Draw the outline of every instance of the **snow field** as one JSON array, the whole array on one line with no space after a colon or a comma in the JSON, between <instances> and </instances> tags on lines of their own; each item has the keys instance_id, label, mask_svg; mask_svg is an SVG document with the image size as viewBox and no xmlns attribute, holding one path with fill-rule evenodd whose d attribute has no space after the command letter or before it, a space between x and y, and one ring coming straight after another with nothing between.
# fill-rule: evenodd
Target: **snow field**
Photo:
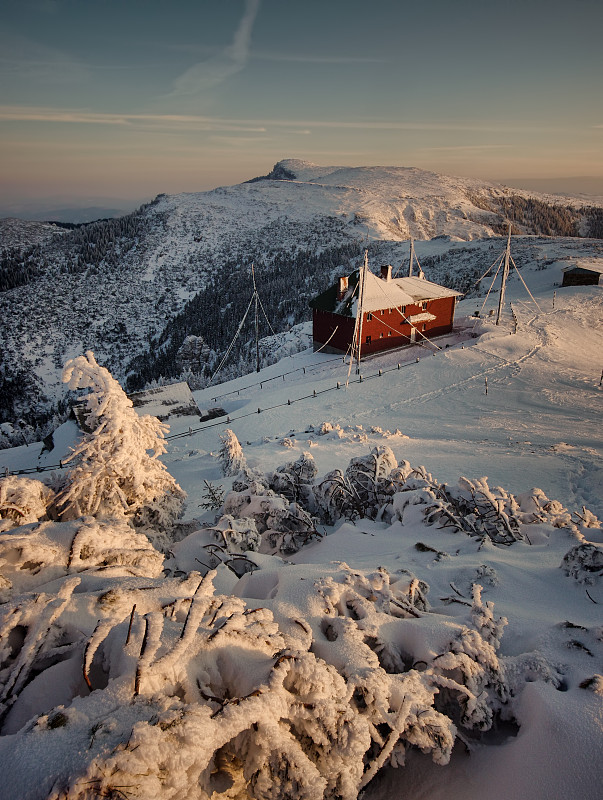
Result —
<instances>
[{"instance_id":1,"label":"snow field","mask_svg":"<svg viewBox=\"0 0 603 800\"><path fill-rule=\"evenodd\" d=\"M471 339L469 323L434 356L419 348L370 359L361 369L368 376L408 358L410 365L344 388L348 366L322 354L297 353L259 373L195 394L199 407L211 407L217 393L232 422L168 441L162 461L188 495L184 518L177 528L150 539L126 522L90 516L59 523L34 519L0 533L0 673L3 688L0 760L5 769L0 798L87 798L112 793L157 798L356 798L363 788L365 800L523 798L598 798L603 773L600 744L603 739L603 648L600 522L603 512L600 412L601 295L597 289L573 289L558 295L552 310L550 284L537 291L542 311L519 307L519 330L479 320ZM355 499L312 489L354 460L347 474L364 498L362 515ZM316 532L295 552L293 541L304 518L285 488L293 486L301 506L318 497ZM240 473L224 475L224 428L238 438ZM7 466L36 465L39 449L33 446L1 453ZM204 509L204 479L226 492L223 509ZM169 433L187 432L193 420L180 417ZM24 503L6 483L2 503ZM318 397L256 413L315 391Z\"/></svg>"}]
</instances>

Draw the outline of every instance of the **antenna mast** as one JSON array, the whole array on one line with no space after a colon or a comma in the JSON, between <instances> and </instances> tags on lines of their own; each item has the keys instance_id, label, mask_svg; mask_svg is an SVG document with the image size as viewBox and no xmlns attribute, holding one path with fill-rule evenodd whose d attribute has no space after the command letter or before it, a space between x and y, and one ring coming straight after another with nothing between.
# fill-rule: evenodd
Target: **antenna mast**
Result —
<instances>
[{"instance_id":1,"label":"antenna mast","mask_svg":"<svg viewBox=\"0 0 603 800\"><path fill-rule=\"evenodd\" d=\"M256 355L256 372L260 372L259 343L259 327L258 304L258 295L255 277L254 264L252 263L251 267L252 273L254 306L255 316L255 333Z\"/></svg>"},{"instance_id":2,"label":"antenna mast","mask_svg":"<svg viewBox=\"0 0 603 800\"><path fill-rule=\"evenodd\" d=\"M509 270L510 252L511 225L509 222L508 231L508 237L506 250L505 254L503 271L501 281L501 285L499 298L498 311L496 321L496 325L499 325L504 305L504 299L507 279Z\"/></svg>"},{"instance_id":3,"label":"antenna mast","mask_svg":"<svg viewBox=\"0 0 603 800\"><path fill-rule=\"evenodd\" d=\"M362 337L363 306L364 298L364 293L366 278L366 272L368 269L368 250L365 250L363 267L361 268L359 276L360 282L359 293L358 318L358 323L357 328L358 332L357 349L357 366L356 373L360 374L361 347Z\"/></svg>"},{"instance_id":4,"label":"antenna mast","mask_svg":"<svg viewBox=\"0 0 603 800\"><path fill-rule=\"evenodd\" d=\"M412 277L413 270L414 252L414 240L412 236L410 236L410 260L408 277Z\"/></svg>"}]
</instances>

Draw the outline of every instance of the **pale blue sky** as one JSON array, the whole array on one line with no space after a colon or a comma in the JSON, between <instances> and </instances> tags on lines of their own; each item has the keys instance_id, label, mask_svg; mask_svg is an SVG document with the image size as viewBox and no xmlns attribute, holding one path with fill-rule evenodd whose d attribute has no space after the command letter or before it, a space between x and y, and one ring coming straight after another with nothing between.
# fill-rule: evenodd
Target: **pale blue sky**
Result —
<instances>
[{"instance_id":1,"label":"pale blue sky","mask_svg":"<svg viewBox=\"0 0 603 800\"><path fill-rule=\"evenodd\" d=\"M415 166L446 173L500 180L554 179L563 190L565 178L581 176L599 180L603 195L602 3L597 0L511 0L505 3L429 0L411 4L384 0L89 0L4 0L0 10L0 203L58 201L85 202L104 197L138 202L162 192L196 191L236 183L267 171L281 158L300 158L323 164Z\"/></svg>"}]
</instances>

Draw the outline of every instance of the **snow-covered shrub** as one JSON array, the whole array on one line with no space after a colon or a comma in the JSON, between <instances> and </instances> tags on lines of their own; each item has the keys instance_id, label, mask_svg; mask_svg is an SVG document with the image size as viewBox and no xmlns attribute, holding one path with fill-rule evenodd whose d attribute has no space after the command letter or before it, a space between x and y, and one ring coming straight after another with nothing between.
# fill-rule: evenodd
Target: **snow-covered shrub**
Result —
<instances>
[{"instance_id":1,"label":"snow-covered shrub","mask_svg":"<svg viewBox=\"0 0 603 800\"><path fill-rule=\"evenodd\" d=\"M54 496L53 491L40 481L20 476L7 476L0 478L0 531L8 530L13 527L19 526L34 522L44 518Z\"/></svg>"},{"instance_id":2,"label":"snow-covered shrub","mask_svg":"<svg viewBox=\"0 0 603 800\"><path fill-rule=\"evenodd\" d=\"M71 649L66 643L67 635L61 643L55 624L68 605L73 592L80 582L80 578L72 577L63 581L56 592L24 595L13 602L4 603L0 614L0 725L4 725L7 716L23 692L27 692L29 683L35 675L56 662L68 658L67 652ZM78 632L71 630L68 637L79 647L82 637ZM23 722L30 718L32 712L28 709Z\"/></svg>"},{"instance_id":3,"label":"snow-covered shrub","mask_svg":"<svg viewBox=\"0 0 603 800\"><path fill-rule=\"evenodd\" d=\"M311 487L318 472L313 456L306 451L296 460L278 468L269 479L269 487L292 502L300 502L307 508L313 497Z\"/></svg>"},{"instance_id":4,"label":"snow-covered shrub","mask_svg":"<svg viewBox=\"0 0 603 800\"><path fill-rule=\"evenodd\" d=\"M86 397L87 424L92 432L85 435L67 460L76 463L68 476L67 484L57 498L57 504L64 519L90 514L112 517L137 514L140 522L154 522L166 528L178 516L185 494L158 458L166 451L165 434L168 428L156 418L148 415L140 416L135 412L129 399L107 369L98 365L92 352L88 351L85 355L69 360L64 367L63 379L71 389L86 388L92 389Z\"/></svg>"},{"instance_id":5,"label":"snow-covered shrub","mask_svg":"<svg viewBox=\"0 0 603 800\"><path fill-rule=\"evenodd\" d=\"M269 483L267 478L263 473L258 470L244 466L233 481L232 486L233 492L243 492L247 491L252 494L260 494L269 488Z\"/></svg>"},{"instance_id":6,"label":"snow-covered shrub","mask_svg":"<svg viewBox=\"0 0 603 800\"><path fill-rule=\"evenodd\" d=\"M572 525L571 514L559 501L550 500L542 490L534 487L531 491L517 495L516 499L519 506L521 522L528 524L542 522L546 522L556 527L568 527Z\"/></svg>"},{"instance_id":7,"label":"snow-covered shrub","mask_svg":"<svg viewBox=\"0 0 603 800\"><path fill-rule=\"evenodd\" d=\"M489 617L470 628L436 616L428 623L441 642L443 656L429 655L412 631L424 612L415 580L406 575L391 576L384 570L362 574L342 565L318 582L307 581L291 589L309 612L286 634L267 608L248 607L242 598L214 593L212 571L202 580L197 572L182 580L148 581L138 589L130 583L87 598L91 619L101 619L85 633L68 630L69 604L79 578L66 582L58 595L30 597L9 610L0 629L6 730L17 733L21 752L44 751L52 777L39 797L83 799L106 796L133 785L141 797L181 798L198 797L329 799L353 800L385 764L403 765L407 748L416 747L442 765L448 762L457 731L452 719L435 707L443 688L466 714L468 724L484 728L496 670L495 633ZM63 698L61 707L49 706L35 690L49 669L57 669L63 678L52 699ZM16 661L6 663L6 644L15 625L21 626ZM64 736L77 760L61 758L56 739ZM416 641L409 663L400 654L398 642Z\"/></svg>"},{"instance_id":8,"label":"snow-covered shrub","mask_svg":"<svg viewBox=\"0 0 603 800\"><path fill-rule=\"evenodd\" d=\"M387 446L379 446L372 449L369 455L353 458L344 473L339 469L328 472L314 489L314 496L317 509L324 522L331 524L341 517L352 519L366 517L375 518L395 489L389 475L398 467L393 451Z\"/></svg>"},{"instance_id":9,"label":"snow-covered shrub","mask_svg":"<svg viewBox=\"0 0 603 800\"><path fill-rule=\"evenodd\" d=\"M318 537L313 518L297 503L291 502L269 489L263 489L257 494L252 489L244 489L240 491L232 491L227 494L224 503L224 512L236 519L249 518L254 520L262 539L261 552L280 552L286 555L296 552L314 537Z\"/></svg>"},{"instance_id":10,"label":"snow-covered shrub","mask_svg":"<svg viewBox=\"0 0 603 800\"><path fill-rule=\"evenodd\" d=\"M362 515L360 505L355 493L342 471L337 469L327 473L318 484L314 486L315 504L321 519L325 524L332 525L337 519L344 517L351 519Z\"/></svg>"},{"instance_id":11,"label":"snow-covered shrub","mask_svg":"<svg viewBox=\"0 0 603 800\"><path fill-rule=\"evenodd\" d=\"M0 534L0 573L6 582L17 591L31 590L68 573L100 571L106 576L115 574L129 576L135 575L156 577L162 573L163 555L155 550L145 535L136 531L123 519L97 520L92 517L85 517L72 521L58 523L44 522L40 524L31 524Z\"/></svg>"},{"instance_id":12,"label":"snow-covered shrub","mask_svg":"<svg viewBox=\"0 0 603 800\"><path fill-rule=\"evenodd\" d=\"M585 680L580 683L580 688L589 690L599 696L603 697L603 675L599 674L596 674L591 677Z\"/></svg>"},{"instance_id":13,"label":"snow-covered shrub","mask_svg":"<svg viewBox=\"0 0 603 800\"><path fill-rule=\"evenodd\" d=\"M209 529L218 543L226 548L229 553L237 552L256 551L260 550L261 538L257 530L256 523L254 519L250 517L246 517L235 519L231 514L225 514Z\"/></svg>"},{"instance_id":14,"label":"snow-covered shrub","mask_svg":"<svg viewBox=\"0 0 603 800\"><path fill-rule=\"evenodd\" d=\"M67 565L70 572L78 572L94 570L101 570L105 573L151 577L159 577L162 572L164 557L151 544L145 535L136 531L124 521L114 520L97 520L93 518L84 518L73 539L69 551Z\"/></svg>"},{"instance_id":15,"label":"snow-covered shrub","mask_svg":"<svg viewBox=\"0 0 603 800\"><path fill-rule=\"evenodd\" d=\"M563 558L561 566L567 576L573 577L578 583L594 584L597 578L603 576L603 547L592 543L584 542L572 548Z\"/></svg>"},{"instance_id":16,"label":"snow-covered shrub","mask_svg":"<svg viewBox=\"0 0 603 800\"><path fill-rule=\"evenodd\" d=\"M387 479L392 471L398 466L397 461L391 449L387 446L383 445L373 448L368 456L353 458L346 469L345 476L353 488L365 512L365 516L375 516L377 511L391 492L391 486Z\"/></svg>"},{"instance_id":17,"label":"snow-covered shrub","mask_svg":"<svg viewBox=\"0 0 603 800\"><path fill-rule=\"evenodd\" d=\"M536 512L542 509L535 494L529 502L524 499L524 510L514 495L499 487L493 489L488 485L487 478L483 477L474 481L461 477L456 487L438 483L423 467L412 469L405 463L390 473L389 479L395 493L391 503L391 513L399 519L403 519L404 509L411 505L421 504L425 506L423 512L427 523L455 529L483 539L487 538L495 543L508 545L514 542L528 540L521 527L527 521L540 521L543 517Z\"/></svg>"},{"instance_id":18,"label":"snow-covered shrub","mask_svg":"<svg viewBox=\"0 0 603 800\"><path fill-rule=\"evenodd\" d=\"M475 583L473 591L472 617L474 628L463 627L446 652L434 659L428 670L440 687L440 692L436 706L461 726L468 729L489 730L492 726L495 713L510 696L502 663L497 654L503 630L507 623L506 618L494 619L493 604L483 602L481 597L482 587Z\"/></svg>"}]
</instances>

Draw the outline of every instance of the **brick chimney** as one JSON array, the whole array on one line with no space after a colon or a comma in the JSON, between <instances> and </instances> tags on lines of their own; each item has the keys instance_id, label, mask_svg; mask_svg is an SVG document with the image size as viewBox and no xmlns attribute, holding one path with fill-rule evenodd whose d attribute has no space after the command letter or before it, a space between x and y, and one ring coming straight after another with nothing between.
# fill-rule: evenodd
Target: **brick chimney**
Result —
<instances>
[{"instance_id":1,"label":"brick chimney","mask_svg":"<svg viewBox=\"0 0 603 800\"><path fill-rule=\"evenodd\" d=\"M337 300L339 301L343 299L344 296L348 289L348 276L339 277L339 284Z\"/></svg>"},{"instance_id":2,"label":"brick chimney","mask_svg":"<svg viewBox=\"0 0 603 800\"><path fill-rule=\"evenodd\" d=\"M382 280L386 281L390 281L392 277L392 265L381 265L381 276Z\"/></svg>"}]
</instances>

